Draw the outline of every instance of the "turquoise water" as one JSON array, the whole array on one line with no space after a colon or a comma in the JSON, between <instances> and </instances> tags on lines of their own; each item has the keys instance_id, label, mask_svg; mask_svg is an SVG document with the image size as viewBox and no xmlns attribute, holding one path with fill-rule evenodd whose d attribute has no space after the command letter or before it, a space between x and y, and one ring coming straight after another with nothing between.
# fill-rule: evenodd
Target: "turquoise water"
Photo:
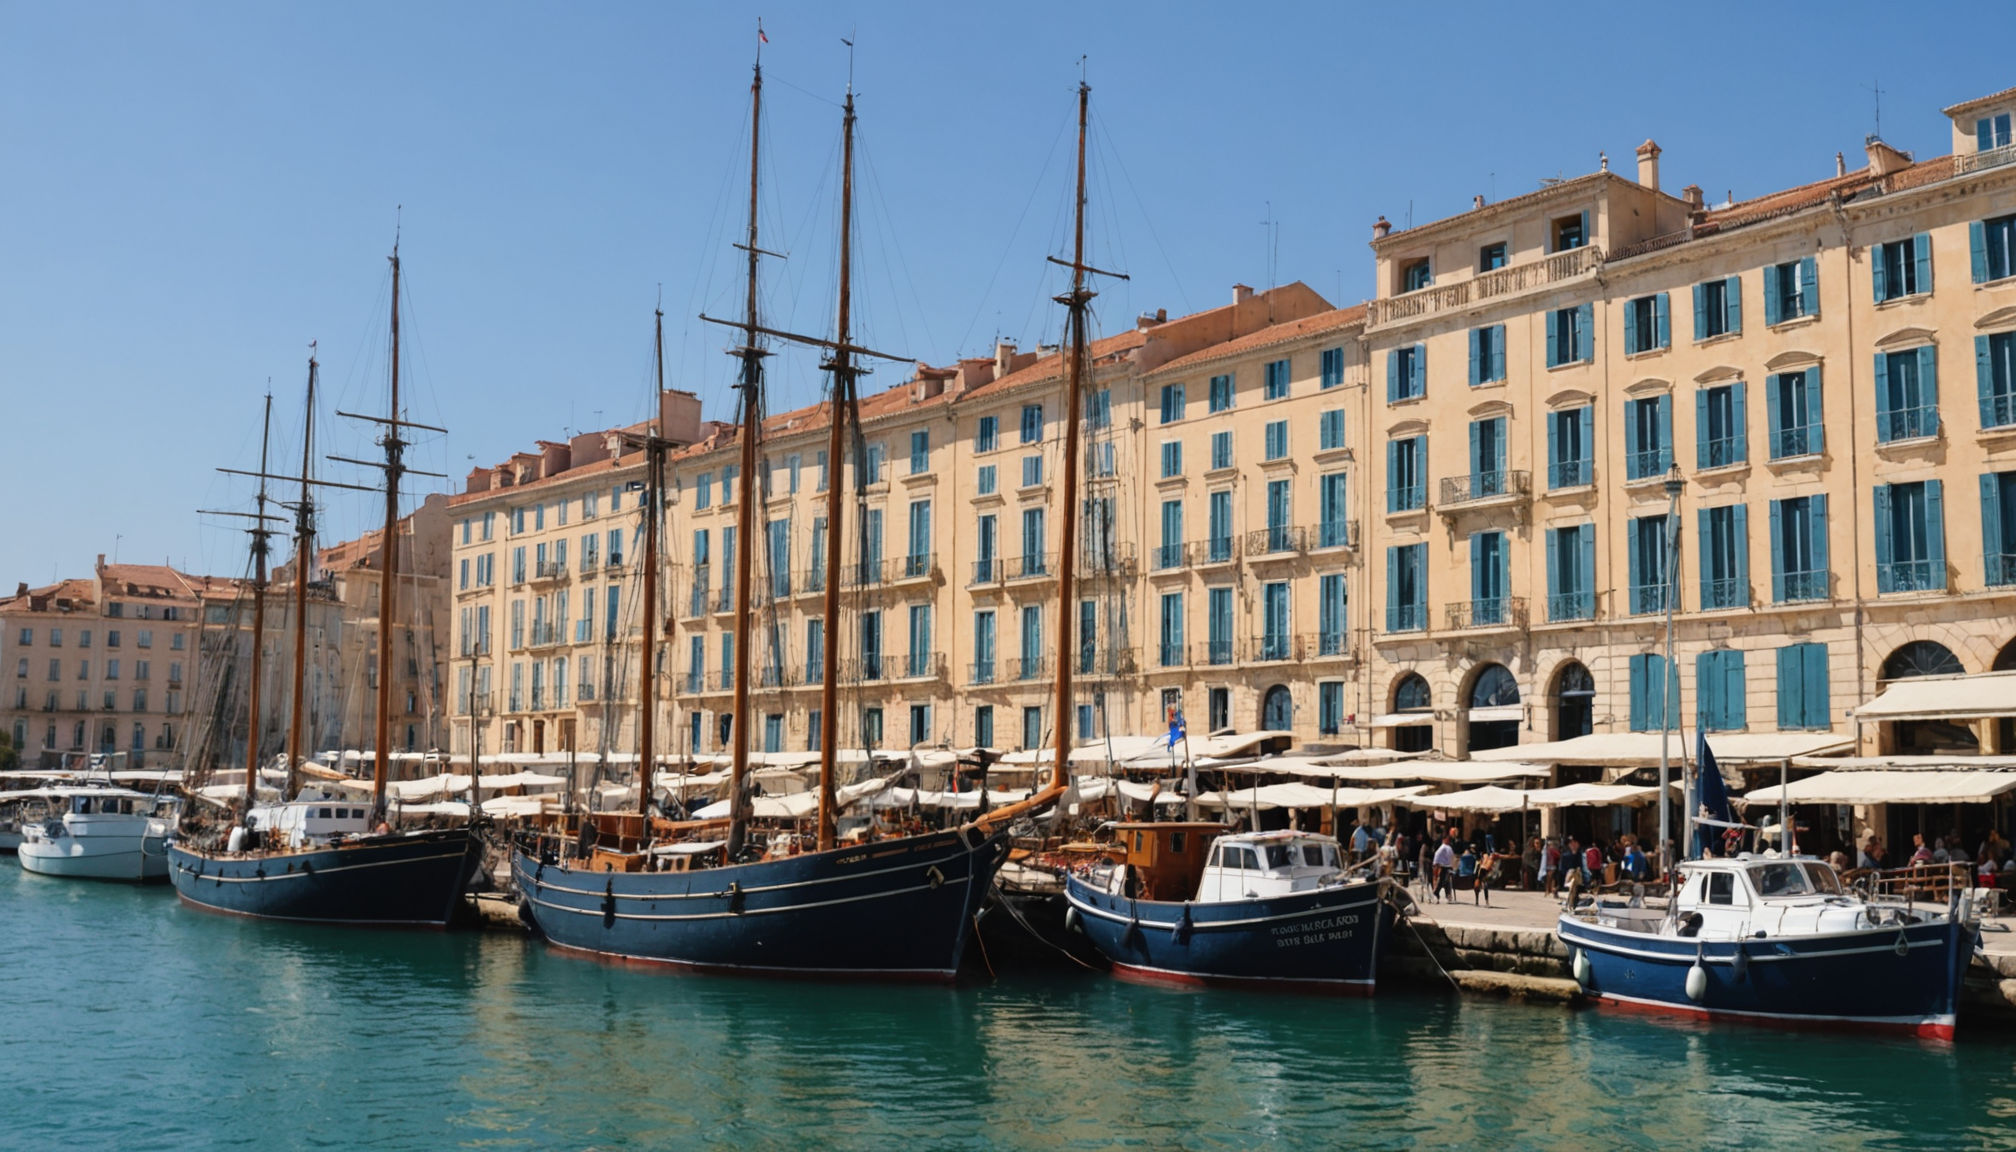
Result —
<instances>
[{"instance_id":1,"label":"turquoise water","mask_svg":"<svg viewBox=\"0 0 2016 1152\"><path fill-rule=\"evenodd\" d=\"M665 975L565 957L516 936L339 931L241 921L187 910L167 891L31 877L0 860L0 1148L514 1149L718 1148L917 1149L1571 1148L2008 1147L2016 1144L2016 1040L1976 1030L1953 1046L1687 1026L1390 989L1371 1002L1148 990L1089 975L1016 976L957 989L821 986Z\"/></svg>"}]
</instances>

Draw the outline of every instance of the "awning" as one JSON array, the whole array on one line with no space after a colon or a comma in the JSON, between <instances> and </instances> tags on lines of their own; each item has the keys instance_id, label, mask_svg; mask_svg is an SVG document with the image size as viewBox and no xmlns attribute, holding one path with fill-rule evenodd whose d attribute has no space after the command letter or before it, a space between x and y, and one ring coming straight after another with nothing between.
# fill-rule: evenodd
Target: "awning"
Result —
<instances>
[{"instance_id":1,"label":"awning","mask_svg":"<svg viewBox=\"0 0 2016 1152\"><path fill-rule=\"evenodd\" d=\"M1658 792L1657 786L1633 786L1590 784L1584 783L1556 788L1523 790L1490 786L1450 793L1416 795L1406 802L1415 808L1498 813L1527 808L1548 808L1615 805L1636 806L1655 800Z\"/></svg>"},{"instance_id":2,"label":"awning","mask_svg":"<svg viewBox=\"0 0 2016 1152\"><path fill-rule=\"evenodd\" d=\"M1740 805L1773 807L1783 802L1798 804L1988 803L1998 796L2016 790L2016 772L1923 770L1913 771L1851 770L1826 772L1785 785L1754 789L1739 799Z\"/></svg>"},{"instance_id":3,"label":"awning","mask_svg":"<svg viewBox=\"0 0 2016 1152\"><path fill-rule=\"evenodd\" d=\"M1472 761L1523 761L1537 763L1644 767L1658 764L1663 734L1655 732L1619 732L1594 734L1555 742L1522 744L1472 752ZM1708 739L1718 763L1725 764L1771 762L1851 748L1852 738L1827 732L1783 732L1775 733L1712 733ZM1693 754L1695 738L1691 730L1684 735L1676 730L1666 744L1668 760L1676 761Z\"/></svg>"},{"instance_id":4,"label":"awning","mask_svg":"<svg viewBox=\"0 0 2016 1152\"><path fill-rule=\"evenodd\" d=\"M1551 771L1547 766L1521 763L1487 763L1436 761L1423 761L1381 764L1332 764L1315 761L1296 761L1296 766L1268 769L1316 778L1376 782L1484 783L1547 776ZM1263 761L1255 763L1254 768L1266 767L1270 762Z\"/></svg>"},{"instance_id":5,"label":"awning","mask_svg":"<svg viewBox=\"0 0 2016 1152\"><path fill-rule=\"evenodd\" d=\"M1271 810L1281 808L1366 807L1406 800L1425 790L1425 785L1387 789L1341 788L1333 790L1300 783L1287 783L1222 792L1206 792L1196 799L1200 807Z\"/></svg>"},{"instance_id":6,"label":"awning","mask_svg":"<svg viewBox=\"0 0 2016 1152\"><path fill-rule=\"evenodd\" d=\"M1875 698L1853 711L1854 719L1861 721L1950 720L2016 716L2016 672L1990 672L1967 675L1915 677L1893 681Z\"/></svg>"},{"instance_id":7,"label":"awning","mask_svg":"<svg viewBox=\"0 0 2016 1152\"><path fill-rule=\"evenodd\" d=\"M1433 724L1435 717L1431 711L1383 714L1375 716L1364 726L1374 730Z\"/></svg>"},{"instance_id":8,"label":"awning","mask_svg":"<svg viewBox=\"0 0 2016 1152\"><path fill-rule=\"evenodd\" d=\"M1524 706L1520 704L1472 708L1467 711L1468 720L1473 723L1484 722L1522 721L1525 715Z\"/></svg>"},{"instance_id":9,"label":"awning","mask_svg":"<svg viewBox=\"0 0 2016 1152\"><path fill-rule=\"evenodd\" d=\"M1795 758L1793 767L1849 771L2016 771L2016 755L1981 755L1954 753L1948 754L1893 755L1869 757L1829 757Z\"/></svg>"}]
</instances>

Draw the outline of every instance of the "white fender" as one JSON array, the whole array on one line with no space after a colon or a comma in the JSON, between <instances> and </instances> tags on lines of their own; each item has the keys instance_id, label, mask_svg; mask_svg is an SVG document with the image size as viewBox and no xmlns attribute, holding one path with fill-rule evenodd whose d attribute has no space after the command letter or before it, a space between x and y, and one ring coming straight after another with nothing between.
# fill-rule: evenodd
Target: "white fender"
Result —
<instances>
[{"instance_id":1,"label":"white fender","mask_svg":"<svg viewBox=\"0 0 2016 1152\"><path fill-rule=\"evenodd\" d=\"M1574 977L1578 983L1586 987L1590 981L1592 973L1592 965L1585 950L1577 948L1575 952L1572 965Z\"/></svg>"},{"instance_id":2,"label":"white fender","mask_svg":"<svg viewBox=\"0 0 2016 1152\"><path fill-rule=\"evenodd\" d=\"M1705 969L1699 961L1689 968L1685 982L1685 989L1689 998L1697 1003L1703 1002L1708 988L1708 977Z\"/></svg>"},{"instance_id":3,"label":"white fender","mask_svg":"<svg viewBox=\"0 0 2016 1152\"><path fill-rule=\"evenodd\" d=\"M1067 931L1082 932L1079 913L1075 906L1071 906L1067 910L1065 917L1065 927Z\"/></svg>"}]
</instances>

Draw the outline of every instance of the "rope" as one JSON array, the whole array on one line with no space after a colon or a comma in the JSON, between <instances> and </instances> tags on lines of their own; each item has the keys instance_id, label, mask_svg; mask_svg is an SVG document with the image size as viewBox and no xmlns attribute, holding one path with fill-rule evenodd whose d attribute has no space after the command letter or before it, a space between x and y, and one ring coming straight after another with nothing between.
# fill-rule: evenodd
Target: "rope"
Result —
<instances>
[{"instance_id":1,"label":"rope","mask_svg":"<svg viewBox=\"0 0 2016 1152\"><path fill-rule=\"evenodd\" d=\"M1016 907L1001 894L1001 888L997 878L994 885L997 897L996 907L1006 911L1030 936L1088 971L1100 971L1095 966L1088 964L1064 948L1046 939L1033 927Z\"/></svg>"},{"instance_id":2,"label":"rope","mask_svg":"<svg viewBox=\"0 0 2016 1152\"><path fill-rule=\"evenodd\" d=\"M998 978L987 955L983 939L980 932L979 916L976 912L972 918L975 934L974 939L979 948L983 963L987 969L990 980Z\"/></svg>"},{"instance_id":3,"label":"rope","mask_svg":"<svg viewBox=\"0 0 2016 1152\"><path fill-rule=\"evenodd\" d=\"M1462 987L1440 962L1433 950L1421 935L1412 917L1403 912L1396 906L1395 912L1414 935L1425 953L1435 965L1438 970L1457 992L1462 992ZM1423 917L1439 928L1440 924L1431 917Z\"/></svg>"}]
</instances>

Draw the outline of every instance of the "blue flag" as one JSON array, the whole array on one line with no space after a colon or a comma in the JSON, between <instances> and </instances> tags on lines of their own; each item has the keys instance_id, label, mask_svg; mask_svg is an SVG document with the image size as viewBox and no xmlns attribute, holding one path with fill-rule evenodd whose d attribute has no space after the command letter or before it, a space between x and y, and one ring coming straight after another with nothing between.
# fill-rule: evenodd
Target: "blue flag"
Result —
<instances>
[{"instance_id":1,"label":"blue flag","mask_svg":"<svg viewBox=\"0 0 2016 1152\"><path fill-rule=\"evenodd\" d=\"M1699 816L1725 823L1734 823L1733 809L1721 774L1704 732L1697 732L1697 803ZM1717 836L1704 831L1699 838L1703 844L1713 843Z\"/></svg>"},{"instance_id":2,"label":"blue flag","mask_svg":"<svg viewBox=\"0 0 2016 1152\"><path fill-rule=\"evenodd\" d=\"M1172 706L1169 710L1169 744L1172 748L1184 738L1186 730L1185 720L1183 714L1179 708Z\"/></svg>"}]
</instances>

